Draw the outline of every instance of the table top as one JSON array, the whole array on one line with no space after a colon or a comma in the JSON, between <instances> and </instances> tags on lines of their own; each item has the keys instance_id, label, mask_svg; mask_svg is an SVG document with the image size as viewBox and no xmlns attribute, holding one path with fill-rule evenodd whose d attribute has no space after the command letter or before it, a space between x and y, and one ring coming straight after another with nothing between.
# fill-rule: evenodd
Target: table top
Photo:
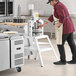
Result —
<instances>
[{"instance_id":1,"label":"table top","mask_svg":"<svg viewBox=\"0 0 76 76\"><path fill-rule=\"evenodd\" d=\"M2 22L4 23L0 23L1 24L6 25L17 26L25 26L29 24L27 23L19 23L7 22Z\"/></svg>"}]
</instances>

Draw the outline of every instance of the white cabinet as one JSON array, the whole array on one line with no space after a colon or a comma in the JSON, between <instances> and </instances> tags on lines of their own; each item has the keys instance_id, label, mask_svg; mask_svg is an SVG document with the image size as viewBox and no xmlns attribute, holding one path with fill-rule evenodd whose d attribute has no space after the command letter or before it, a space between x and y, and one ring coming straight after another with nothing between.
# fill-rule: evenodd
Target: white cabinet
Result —
<instances>
[{"instance_id":1,"label":"white cabinet","mask_svg":"<svg viewBox=\"0 0 76 76\"><path fill-rule=\"evenodd\" d=\"M24 38L20 36L16 37L12 37L11 40L11 68L20 67L24 65Z\"/></svg>"}]
</instances>

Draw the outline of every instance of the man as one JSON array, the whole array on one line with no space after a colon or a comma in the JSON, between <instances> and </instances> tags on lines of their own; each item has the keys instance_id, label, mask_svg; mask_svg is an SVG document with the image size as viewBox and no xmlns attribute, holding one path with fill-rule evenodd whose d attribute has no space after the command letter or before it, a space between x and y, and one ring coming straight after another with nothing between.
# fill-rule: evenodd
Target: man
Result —
<instances>
[{"instance_id":1,"label":"man","mask_svg":"<svg viewBox=\"0 0 76 76\"><path fill-rule=\"evenodd\" d=\"M65 49L64 48L65 41L67 41L70 47L72 54L72 60L67 62L67 63L72 64L76 64L76 48L75 43L73 37L73 33L75 30L74 31L74 26L72 21L70 17L67 9L64 4L63 5L60 1L59 3L59 0L50 0L46 3L48 4L49 2L51 6L52 5L54 8L54 16L59 19L59 22L56 24L54 25L57 27L61 26L63 23L63 29L62 40L62 44L61 45L57 45L60 55L60 61L54 62L55 65L65 65L66 63ZM52 22L54 21L53 15L52 15L47 19Z\"/></svg>"}]
</instances>

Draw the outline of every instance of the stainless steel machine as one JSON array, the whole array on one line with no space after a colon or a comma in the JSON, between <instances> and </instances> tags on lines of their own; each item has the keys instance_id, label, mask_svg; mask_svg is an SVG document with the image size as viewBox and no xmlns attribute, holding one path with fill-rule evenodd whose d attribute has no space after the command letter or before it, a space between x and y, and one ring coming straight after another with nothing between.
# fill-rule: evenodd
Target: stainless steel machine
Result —
<instances>
[{"instance_id":1,"label":"stainless steel machine","mask_svg":"<svg viewBox=\"0 0 76 76\"><path fill-rule=\"evenodd\" d=\"M13 15L13 0L0 0L0 16L9 16Z\"/></svg>"},{"instance_id":2,"label":"stainless steel machine","mask_svg":"<svg viewBox=\"0 0 76 76\"><path fill-rule=\"evenodd\" d=\"M44 21L43 20L39 18L39 14L36 12L34 12L31 18L28 22L28 36L32 36L30 37L35 36L39 36L43 35L43 31L44 33L43 28L43 27L39 29L38 27L43 24L44 24Z\"/></svg>"},{"instance_id":3,"label":"stainless steel machine","mask_svg":"<svg viewBox=\"0 0 76 76\"><path fill-rule=\"evenodd\" d=\"M7 69L16 68L19 73L21 70L21 66L25 65L24 64L24 40L23 36L17 35L19 34L15 35L9 35L2 33L0 33L0 71L6 70Z\"/></svg>"}]
</instances>

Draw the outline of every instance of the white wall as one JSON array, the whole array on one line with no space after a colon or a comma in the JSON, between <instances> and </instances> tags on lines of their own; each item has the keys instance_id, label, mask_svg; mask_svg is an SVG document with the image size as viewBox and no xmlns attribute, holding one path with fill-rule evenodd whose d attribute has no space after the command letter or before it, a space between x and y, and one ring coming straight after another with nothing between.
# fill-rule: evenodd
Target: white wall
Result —
<instances>
[{"instance_id":1,"label":"white wall","mask_svg":"<svg viewBox=\"0 0 76 76\"><path fill-rule=\"evenodd\" d=\"M30 13L30 11L28 9L28 5L30 4L34 4L34 7L35 11L39 12L39 14L43 16L47 16L51 15L52 9L50 5L48 4L46 4L48 0L14 0L14 15L17 15L18 10L18 6L20 3L21 7L21 13L25 15L29 15Z\"/></svg>"},{"instance_id":2,"label":"white wall","mask_svg":"<svg viewBox=\"0 0 76 76\"><path fill-rule=\"evenodd\" d=\"M20 3L21 9L21 14L28 15L29 14L28 7L28 0L14 0L14 4L13 11L14 9L13 13L14 11L14 16L17 16L18 12L18 6Z\"/></svg>"},{"instance_id":3,"label":"white wall","mask_svg":"<svg viewBox=\"0 0 76 76\"><path fill-rule=\"evenodd\" d=\"M66 0L59 0L63 3L64 3L66 7L67 7L70 14L76 15L76 0L70 0L64 1Z\"/></svg>"},{"instance_id":4,"label":"white wall","mask_svg":"<svg viewBox=\"0 0 76 76\"><path fill-rule=\"evenodd\" d=\"M18 4L22 5L21 6L21 13L27 15L31 14L30 13L28 9L28 5L30 4L34 4L35 7L35 11L38 11L40 15L45 16L50 16L52 12L52 6L51 8L50 4L46 4L48 0L14 0L14 14L17 15ZM71 14L75 14L76 16L76 7L75 9L76 5L76 0L66 0L68 1L64 0L59 0L64 3L68 9L70 13Z\"/></svg>"}]
</instances>

